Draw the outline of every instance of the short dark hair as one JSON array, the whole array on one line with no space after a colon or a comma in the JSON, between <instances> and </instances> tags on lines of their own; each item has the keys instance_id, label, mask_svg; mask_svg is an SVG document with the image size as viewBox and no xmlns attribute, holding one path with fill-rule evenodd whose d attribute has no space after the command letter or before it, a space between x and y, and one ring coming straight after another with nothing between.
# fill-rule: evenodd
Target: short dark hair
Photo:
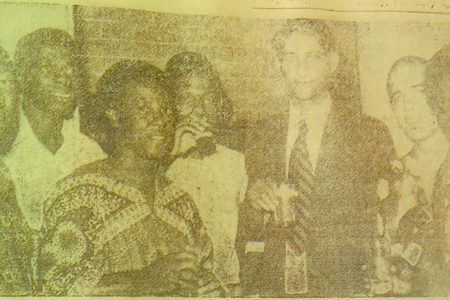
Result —
<instances>
[{"instance_id":1,"label":"short dark hair","mask_svg":"<svg viewBox=\"0 0 450 300\"><path fill-rule=\"evenodd\" d=\"M430 105L435 112L450 113L450 99L446 97L450 92L450 44L449 44L442 47L427 63L425 75L425 90L431 100ZM442 84L446 79L449 83L445 86Z\"/></svg>"},{"instance_id":2,"label":"short dark hair","mask_svg":"<svg viewBox=\"0 0 450 300\"><path fill-rule=\"evenodd\" d=\"M291 34L297 32L309 32L315 34L319 39L319 43L327 53L336 51L336 45L335 40L329 28L326 23L322 20L312 19L288 19L284 25L281 31L277 32L272 40L272 44L277 53L278 57L281 58L283 53L284 45L286 38Z\"/></svg>"},{"instance_id":3,"label":"short dark hair","mask_svg":"<svg viewBox=\"0 0 450 300\"><path fill-rule=\"evenodd\" d=\"M387 79L386 87L389 97L392 98L394 92L393 91L392 81L393 77L398 70L403 66L408 65L417 65L425 67L427 62L427 60L423 58L415 56L407 56L401 58L394 62L388 74Z\"/></svg>"},{"instance_id":4,"label":"short dark hair","mask_svg":"<svg viewBox=\"0 0 450 300\"><path fill-rule=\"evenodd\" d=\"M75 56L75 43L73 38L70 34L63 30L54 28L41 28L26 35L20 39L16 47L15 55L14 56L17 78L20 84L19 87L21 92L23 92L27 89L28 83L28 79L29 70L31 69L37 58L39 58L40 52L43 48L52 47L62 47L70 50L73 54L72 60Z\"/></svg>"},{"instance_id":5,"label":"short dark hair","mask_svg":"<svg viewBox=\"0 0 450 300\"><path fill-rule=\"evenodd\" d=\"M182 78L193 75L205 78L208 82L209 86L214 93L213 98L216 111L216 124L220 129L229 128L234 113L232 104L224 90L218 73L206 57L206 56L198 53L190 52L183 52L175 55L167 62L165 71L168 83L174 96L175 106L177 106L177 82Z\"/></svg>"},{"instance_id":6,"label":"short dark hair","mask_svg":"<svg viewBox=\"0 0 450 300\"><path fill-rule=\"evenodd\" d=\"M89 121L91 128L99 137L97 141L106 153L110 153L115 149L116 145L115 135L116 135L115 129L110 122L107 116L107 111L112 108L121 107L129 100L126 96L129 91L138 86L144 84L160 87L167 92L168 97L170 95L165 80L163 72L158 68L145 61L133 60L125 60L116 63L109 67L103 74L97 82L96 87L96 91L89 109L91 118ZM169 101L168 106L173 104Z\"/></svg>"}]
</instances>

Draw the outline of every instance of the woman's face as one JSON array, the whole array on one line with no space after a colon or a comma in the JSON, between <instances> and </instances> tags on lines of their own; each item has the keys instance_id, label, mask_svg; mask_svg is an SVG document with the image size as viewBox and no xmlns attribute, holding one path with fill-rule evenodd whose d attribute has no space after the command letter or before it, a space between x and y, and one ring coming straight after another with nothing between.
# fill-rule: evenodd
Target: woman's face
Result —
<instances>
[{"instance_id":1,"label":"woman's face","mask_svg":"<svg viewBox=\"0 0 450 300\"><path fill-rule=\"evenodd\" d=\"M213 123L215 114L215 107L213 97L213 92L211 89L208 79L203 76L196 75L192 75L181 78L178 84L177 101L177 106L178 114L181 119L184 119L192 117L201 119L205 122L210 125Z\"/></svg>"},{"instance_id":2,"label":"woman's face","mask_svg":"<svg viewBox=\"0 0 450 300\"><path fill-rule=\"evenodd\" d=\"M127 146L131 146L140 156L152 159L159 159L165 157L169 153L173 146L174 124L173 113L169 105L169 96L163 88L157 86L147 85L139 85L128 93L128 99L126 103L120 124L128 124L121 130L121 138L126 140Z\"/></svg>"}]
</instances>

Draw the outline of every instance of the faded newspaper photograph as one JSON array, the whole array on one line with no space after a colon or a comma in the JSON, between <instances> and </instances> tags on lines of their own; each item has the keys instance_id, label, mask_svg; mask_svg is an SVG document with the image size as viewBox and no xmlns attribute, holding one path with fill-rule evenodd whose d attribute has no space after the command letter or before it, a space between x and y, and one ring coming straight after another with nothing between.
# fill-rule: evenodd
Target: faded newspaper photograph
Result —
<instances>
[{"instance_id":1,"label":"faded newspaper photograph","mask_svg":"<svg viewBox=\"0 0 450 300\"><path fill-rule=\"evenodd\" d=\"M450 22L366 20L334 20L327 18L252 18L166 12L127 8L35 3L0 3L0 238L0 296L295 297L407 297L450 296Z\"/></svg>"}]
</instances>

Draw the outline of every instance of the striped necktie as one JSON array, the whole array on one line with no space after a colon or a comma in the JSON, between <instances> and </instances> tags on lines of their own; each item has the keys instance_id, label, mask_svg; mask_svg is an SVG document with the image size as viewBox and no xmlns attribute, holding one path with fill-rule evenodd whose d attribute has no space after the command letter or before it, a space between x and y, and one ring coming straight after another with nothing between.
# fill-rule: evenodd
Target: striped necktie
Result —
<instances>
[{"instance_id":1,"label":"striped necktie","mask_svg":"<svg viewBox=\"0 0 450 300\"><path fill-rule=\"evenodd\" d=\"M298 193L297 199L293 201L292 206L295 216L295 222L288 227L288 242L293 250L298 253L304 252L305 248L305 241L306 241L310 224L310 211L311 201L314 194L313 186L314 180L314 174L306 143L306 138L308 131L307 124L302 120L299 125L299 133L291 153L289 165L288 181L295 186Z\"/></svg>"}]
</instances>

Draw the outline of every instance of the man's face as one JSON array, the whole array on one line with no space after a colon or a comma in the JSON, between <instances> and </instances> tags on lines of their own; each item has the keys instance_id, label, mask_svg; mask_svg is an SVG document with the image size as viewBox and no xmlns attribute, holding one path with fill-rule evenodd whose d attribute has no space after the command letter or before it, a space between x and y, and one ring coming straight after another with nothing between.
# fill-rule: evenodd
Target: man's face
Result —
<instances>
[{"instance_id":1,"label":"man's face","mask_svg":"<svg viewBox=\"0 0 450 300\"><path fill-rule=\"evenodd\" d=\"M333 61L333 53L327 53L322 47L316 34L306 31L304 32L293 32L285 39L284 49L281 60L281 68L289 97L301 101L309 100L322 93L325 89L330 76L334 71L336 67Z\"/></svg>"},{"instance_id":2,"label":"man's face","mask_svg":"<svg viewBox=\"0 0 450 300\"><path fill-rule=\"evenodd\" d=\"M77 105L74 95L75 75L73 61L73 53L68 49L61 47L45 47L41 49L40 54L36 62L29 75L30 91L29 96L33 98L31 100L38 109L69 120L73 115L75 109Z\"/></svg>"},{"instance_id":3,"label":"man's face","mask_svg":"<svg viewBox=\"0 0 450 300\"><path fill-rule=\"evenodd\" d=\"M415 141L419 141L427 138L433 134L438 127L437 119L431 108L429 107L423 85L425 66L418 64L406 64L403 66L399 67L393 75L391 80L392 92L391 101L393 110L400 126L404 131L408 137Z\"/></svg>"},{"instance_id":4,"label":"man's face","mask_svg":"<svg viewBox=\"0 0 450 300\"><path fill-rule=\"evenodd\" d=\"M122 128L121 132L126 137L127 143L144 157L158 159L168 155L173 146L174 124L172 111L168 105L168 95L162 88L143 85L139 85L128 93L128 100L120 113L123 119L119 124L128 124L126 128Z\"/></svg>"}]
</instances>

